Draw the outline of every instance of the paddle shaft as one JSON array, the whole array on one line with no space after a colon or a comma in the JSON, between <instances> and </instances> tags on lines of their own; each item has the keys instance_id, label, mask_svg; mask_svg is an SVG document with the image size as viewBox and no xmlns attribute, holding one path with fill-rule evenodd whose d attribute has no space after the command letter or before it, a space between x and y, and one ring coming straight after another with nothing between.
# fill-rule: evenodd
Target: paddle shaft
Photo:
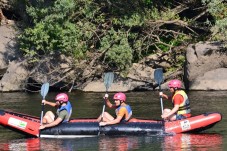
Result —
<instances>
[{"instance_id":1,"label":"paddle shaft","mask_svg":"<svg viewBox=\"0 0 227 151\"><path fill-rule=\"evenodd\" d=\"M163 102L162 95L159 95L160 97L161 109L162 115L163 113ZM161 85L159 83L159 93L161 93L162 94Z\"/></svg>"},{"instance_id":2,"label":"paddle shaft","mask_svg":"<svg viewBox=\"0 0 227 151\"><path fill-rule=\"evenodd\" d=\"M106 100L108 98L104 98L103 103L104 101L103 106L101 118L101 121L103 121L104 113L105 112ZM107 95L107 91L106 89L106 93Z\"/></svg>"},{"instance_id":3,"label":"paddle shaft","mask_svg":"<svg viewBox=\"0 0 227 151\"><path fill-rule=\"evenodd\" d=\"M41 110L42 108L41 112L41 116L40 119L41 117L40 124L41 126L43 122L43 118L44 108L44 103L42 103L42 105Z\"/></svg>"},{"instance_id":4,"label":"paddle shaft","mask_svg":"<svg viewBox=\"0 0 227 151\"><path fill-rule=\"evenodd\" d=\"M104 98L103 103L102 115L101 116L101 121L103 121L104 114L105 110L106 102L107 98ZM108 92L108 87L106 85L106 95Z\"/></svg>"}]
</instances>

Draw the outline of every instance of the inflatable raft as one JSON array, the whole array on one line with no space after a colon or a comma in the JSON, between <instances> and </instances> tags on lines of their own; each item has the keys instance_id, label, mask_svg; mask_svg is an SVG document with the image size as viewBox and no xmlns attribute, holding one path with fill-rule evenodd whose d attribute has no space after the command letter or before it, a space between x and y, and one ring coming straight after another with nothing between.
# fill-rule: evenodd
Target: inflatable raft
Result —
<instances>
[{"instance_id":1,"label":"inflatable raft","mask_svg":"<svg viewBox=\"0 0 227 151\"><path fill-rule=\"evenodd\" d=\"M134 118L129 120L128 122L100 127L98 122L94 119L72 119L67 123L63 123L57 126L39 131L40 121L39 117L36 117L20 113L13 112L4 110L0 110L0 125L10 129L24 134L28 136L34 137L55 138L63 138L86 137L90 137L100 135L158 135L162 135L168 133L179 133L198 132L203 131L213 126L220 121L221 121L222 117L220 113L206 113L182 120L172 121L170 122L159 120L138 119Z\"/></svg>"}]
</instances>

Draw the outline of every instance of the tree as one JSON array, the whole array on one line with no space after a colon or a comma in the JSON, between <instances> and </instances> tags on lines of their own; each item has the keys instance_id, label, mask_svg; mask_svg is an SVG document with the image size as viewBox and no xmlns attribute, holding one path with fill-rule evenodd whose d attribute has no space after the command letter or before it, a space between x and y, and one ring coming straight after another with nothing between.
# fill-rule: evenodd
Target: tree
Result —
<instances>
[{"instance_id":1,"label":"tree","mask_svg":"<svg viewBox=\"0 0 227 151\"><path fill-rule=\"evenodd\" d=\"M216 25L223 30L217 33L223 34L224 24L218 22L213 26L209 26L206 21L214 17L212 13L206 13L208 9L211 12L213 6L208 0L203 2L192 0L181 2L161 0L162 1L151 0L133 0L129 1L113 0L62 0L50 1L38 0L37 3L31 2L27 4L27 12L31 21L29 25L20 37L20 49L24 52L25 56L29 57L30 61L35 63L31 67L43 68L44 67L36 64L45 57L56 56L56 54L63 54L75 58L69 69L57 73L63 77L72 77L67 79L67 83L74 83L80 81L86 81L99 72L109 69L121 72L127 72L132 63L139 61L150 54L159 53L161 59L167 55L174 71L182 67L183 61L182 57L176 57L184 54L184 50L188 43L198 41L202 39L205 40L210 38L211 32ZM50 68L46 71L49 75L56 75L55 68ZM66 78L57 79L51 79L56 83ZM225 3L219 0L221 6L225 9ZM80 71L75 77L71 76L76 71Z\"/></svg>"},{"instance_id":2,"label":"tree","mask_svg":"<svg viewBox=\"0 0 227 151\"><path fill-rule=\"evenodd\" d=\"M214 20L209 20L207 20L207 24L211 26L212 35L210 39L213 40L219 40L226 41L227 39L227 29L226 31L227 25L227 2L223 0L202 0L203 4L207 7L207 11L214 17ZM212 23L213 21L214 21L213 26Z\"/></svg>"}]
</instances>

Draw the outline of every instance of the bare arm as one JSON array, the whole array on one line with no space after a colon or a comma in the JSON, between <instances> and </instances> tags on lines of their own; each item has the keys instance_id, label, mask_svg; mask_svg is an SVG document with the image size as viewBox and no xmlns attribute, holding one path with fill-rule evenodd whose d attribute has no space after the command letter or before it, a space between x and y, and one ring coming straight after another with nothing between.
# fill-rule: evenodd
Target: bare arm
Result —
<instances>
[{"instance_id":1,"label":"bare arm","mask_svg":"<svg viewBox=\"0 0 227 151\"><path fill-rule=\"evenodd\" d=\"M170 111L168 115L170 116L177 112L179 109L179 105L177 105L179 104L175 105L173 109L172 108L171 113Z\"/></svg>"},{"instance_id":2,"label":"bare arm","mask_svg":"<svg viewBox=\"0 0 227 151\"><path fill-rule=\"evenodd\" d=\"M162 92L160 92L159 95L168 100L169 100L171 99L167 96L169 95L167 95Z\"/></svg>"},{"instance_id":3,"label":"bare arm","mask_svg":"<svg viewBox=\"0 0 227 151\"><path fill-rule=\"evenodd\" d=\"M54 102L50 102L45 100L41 101L44 103L45 106L46 104L51 106L54 107L56 106L56 103Z\"/></svg>"},{"instance_id":4,"label":"bare arm","mask_svg":"<svg viewBox=\"0 0 227 151\"><path fill-rule=\"evenodd\" d=\"M161 95L166 99L169 100L169 97L165 94Z\"/></svg>"}]
</instances>

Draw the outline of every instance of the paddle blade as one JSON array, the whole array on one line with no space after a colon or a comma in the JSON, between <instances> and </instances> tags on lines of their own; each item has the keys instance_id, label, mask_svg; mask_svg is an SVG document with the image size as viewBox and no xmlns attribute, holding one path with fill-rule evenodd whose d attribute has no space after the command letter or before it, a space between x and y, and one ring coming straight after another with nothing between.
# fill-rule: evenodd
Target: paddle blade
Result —
<instances>
[{"instance_id":1,"label":"paddle blade","mask_svg":"<svg viewBox=\"0 0 227 151\"><path fill-rule=\"evenodd\" d=\"M114 76L113 72L107 72L106 74L105 72L104 79L104 84L106 88L106 92L108 90L113 82L114 78Z\"/></svg>"},{"instance_id":2,"label":"paddle blade","mask_svg":"<svg viewBox=\"0 0 227 151\"><path fill-rule=\"evenodd\" d=\"M41 88L41 94L43 98L44 100L45 98L45 97L47 94L49 90L49 83L44 83Z\"/></svg>"},{"instance_id":3,"label":"paddle blade","mask_svg":"<svg viewBox=\"0 0 227 151\"><path fill-rule=\"evenodd\" d=\"M157 68L156 70L155 68L154 74L154 78L157 83L158 83L159 87L159 91L161 92L161 84L163 81L163 69L161 68ZM162 97L160 94L160 97L161 109L163 115L163 104Z\"/></svg>"},{"instance_id":4,"label":"paddle blade","mask_svg":"<svg viewBox=\"0 0 227 151\"><path fill-rule=\"evenodd\" d=\"M155 68L154 74L154 78L156 82L160 85L163 81L163 69L161 68L157 68L156 70Z\"/></svg>"}]
</instances>

